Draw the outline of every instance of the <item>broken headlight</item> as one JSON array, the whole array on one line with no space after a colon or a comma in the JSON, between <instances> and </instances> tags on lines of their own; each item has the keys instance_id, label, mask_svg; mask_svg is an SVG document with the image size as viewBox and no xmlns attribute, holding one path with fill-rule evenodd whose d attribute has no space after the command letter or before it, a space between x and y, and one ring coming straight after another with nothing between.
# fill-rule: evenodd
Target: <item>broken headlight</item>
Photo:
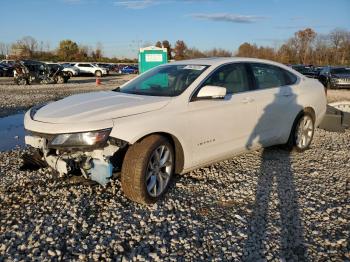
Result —
<instances>
[{"instance_id":1,"label":"broken headlight","mask_svg":"<svg viewBox=\"0 0 350 262\"><path fill-rule=\"evenodd\" d=\"M111 131L111 129L103 129L105 130L92 131L88 132L64 134L60 134L54 137L53 140L49 143L49 147L70 147L74 148L79 147L94 146L103 145L107 140Z\"/></svg>"}]
</instances>

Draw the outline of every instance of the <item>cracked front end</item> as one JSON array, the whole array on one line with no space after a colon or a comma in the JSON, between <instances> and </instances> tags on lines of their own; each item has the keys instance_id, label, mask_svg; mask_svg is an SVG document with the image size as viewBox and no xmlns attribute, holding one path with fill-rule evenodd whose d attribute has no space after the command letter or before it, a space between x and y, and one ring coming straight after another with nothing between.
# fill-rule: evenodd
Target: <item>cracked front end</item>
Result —
<instances>
[{"instance_id":1,"label":"cracked front end","mask_svg":"<svg viewBox=\"0 0 350 262\"><path fill-rule=\"evenodd\" d=\"M88 128L82 125L66 125L66 129L59 125L34 121L35 108L26 113L25 120L25 127L29 133L25 137L25 143L30 146L39 150L44 161L61 175L77 174L81 174L86 178L93 180L104 186L108 183L114 172L120 169L124 150L129 143L109 136L112 128L105 128L97 130L82 132L76 132L76 126L82 127L86 130ZM64 129L70 133L50 133L45 131L51 131L56 129L61 131ZM44 132L38 132L38 130L45 130Z\"/></svg>"},{"instance_id":2,"label":"cracked front end","mask_svg":"<svg viewBox=\"0 0 350 262\"><path fill-rule=\"evenodd\" d=\"M107 184L112 176L113 172L121 168L120 162L118 158L118 152L122 150L128 143L117 139L111 138L105 140L104 143L100 142L92 144L91 133L97 133L95 132L87 132L85 133L77 133L73 135L83 136L82 137L86 136L88 140L92 145L90 146L75 146L73 145L63 146L64 142L65 141L69 140L72 134L66 134L52 135L33 133L25 137L25 143L37 149L42 153L42 157L48 165L62 175L74 174L81 173L85 178L93 180L104 186ZM97 132L102 137L106 136L105 133L110 131L103 130Z\"/></svg>"}]
</instances>

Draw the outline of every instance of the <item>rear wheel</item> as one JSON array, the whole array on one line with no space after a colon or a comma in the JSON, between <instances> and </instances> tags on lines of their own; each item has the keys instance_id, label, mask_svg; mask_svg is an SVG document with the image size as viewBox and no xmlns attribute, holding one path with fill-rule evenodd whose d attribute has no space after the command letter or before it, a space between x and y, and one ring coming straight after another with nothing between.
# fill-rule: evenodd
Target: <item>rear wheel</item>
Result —
<instances>
[{"instance_id":1,"label":"rear wheel","mask_svg":"<svg viewBox=\"0 0 350 262\"><path fill-rule=\"evenodd\" d=\"M174 171L174 152L173 147L166 138L159 135L151 135L130 147L125 156L122 168L121 181L123 192L129 199L142 204L148 204L156 202L167 190Z\"/></svg>"},{"instance_id":2,"label":"rear wheel","mask_svg":"<svg viewBox=\"0 0 350 262\"><path fill-rule=\"evenodd\" d=\"M289 138L288 144L288 148L290 149L294 149L301 152L304 151L309 148L310 145L312 141L314 134L314 120L313 116L309 113L305 112L297 118L293 125L292 131Z\"/></svg>"}]
</instances>

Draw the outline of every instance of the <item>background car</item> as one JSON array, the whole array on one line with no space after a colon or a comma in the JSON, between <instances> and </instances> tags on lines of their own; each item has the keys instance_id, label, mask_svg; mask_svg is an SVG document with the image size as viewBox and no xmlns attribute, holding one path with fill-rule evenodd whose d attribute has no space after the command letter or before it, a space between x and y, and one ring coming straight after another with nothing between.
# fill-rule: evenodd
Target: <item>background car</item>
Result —
<instances>
[{"instance_id":1,"label":"background car","mask_svg":"<svg viewBox=\"0 0 350 262\"><path fill-rule=\"evenodd\" d=\"M12 66L8 64L6 64L0 63L0 76L7 77L12 77L13 75L13 66Z\"/></svg>"},{"instance_id":2,"label":"background car","mask_svg":"<svg viewBox=\"0 0 350 262\"><path fill-rule=\"evenodd\" d=\"M70 77L77 76L80 74L80 70L76 67L75 67L70 64L62 64L63 68L62 70L65 72L67 72Z\"/></svg>"},{"instance_id":3,"label":"background car","mask_svg":"<svg viewBox=\"0 0 350 262\"><path fill-rule=\"evenodd\" d=\"M75 67L79 69L80 73L85 74L92 74L96 76L97 77L102 77L103 75L107 75L108 73L106 69L95 65L91 63L75 63L74 66Z\"/></svg>"},{"instance_id":4,"label":"background car","mask_svg":"<svg viewBox=\"0 0 350 262\"><path fill-rule=\"evenodd\" d=\"M33 60L23 60L21 61L17 61L14 67L15 72L14 77L14 82L19 85L25 85L33 83L45 84L54 83L60 83L58 84L66 83L70 77L67 73L62 71L63 67L58 64L48 64Z\"/></svg>"},{"instance_id":5,"label":"background car","mask_svg":"<svg viewBox=\"0 0 350 262\"><path fill-rule=\"evenodd\" d=\"M291 67L295 70L304 75L310 78L318 78L319 71L314 66L310 65L292 65Z\"/></svg>"},{"instance_id":6,"label":"background car","mask_svg":"<svg viewBox=\"0 0 350 262\"><path fill-rule=\"evenodd\" d=\"M10 66L14 67L13 66L15 65L16 61L14 60L4 59L6 60L1 60L0 63L3 64Z\"/></svg>"},{"instance_id":7,"label":"background car","mask_svg":"<svg viewBox=\"0 0 350 262\"><path fill-rule=\"evenodd\" d=\"M95 63L94 65L98 66L99 67L103 68L107 70L107 74L109 74L109 72L113 70L113 65L106 63Z\"/></svg>"},{"instance_id":8,"label":"background car","mask_svg":"<svg viewBox=\"0 0 350 262\"><path fill-rule=\"evenodd\" d=\"M320 73L318 78L321 83L327 88L350 88L350 67L342 67L338 66L340 67L326 67L322 69Z\"/></svg>"},{"instance_id":9,"label":"background car","mask_svg":"<svg viewBox=\"0 0 350 262\"><path fill-rule=\"evenodd\" d=\"M125 74L136 74L138 73L138 69L137 67L128 65L129 66L125 66L120 69L120 73Z\"/></svg>"}]
</instances>

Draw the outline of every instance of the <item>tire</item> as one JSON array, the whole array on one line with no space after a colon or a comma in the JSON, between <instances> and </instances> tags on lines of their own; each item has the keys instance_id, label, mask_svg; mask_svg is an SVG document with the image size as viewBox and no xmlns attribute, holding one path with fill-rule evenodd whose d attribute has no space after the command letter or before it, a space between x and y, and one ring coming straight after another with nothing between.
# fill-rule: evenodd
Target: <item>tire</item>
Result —
<instances>
[{"instance_id":1,"label":"tire","mask_svg":"<svg viewBox=\"0 0 350 262\"><path fill-rule=\"evenodd\" d=\"M55 80L55 81L57 84L61 84L65 83L65 78L63 77L64 76L58 75Z\"/></svg>"},{"instance_id":2,"label":"tire","mask_svg":"<svg viewBox=\"0 0 350 262\"><path fill-rule=\"evenodd\" d=\"M314 134L315 126L315 122L314 118L311 114L307 112L302 112L304 113L299 114L293 124L292 130L287 143L287 149L291 151L294 150L300 152L302 152L308 149L312 141ZM301 125L304 125L304 128L301 127Z\"/></svg>"},{"instance_id":3,"label":"tire","mask_svg":"<svg viewBox=\"0 0 350 262\"><path fill-rule=\"evenodd\" d=\"M95 76L98 77L102 77L102 72L100 70L96 70L98 71L95 71Z\"/></svg>"},{"instance_id":4,"label":"tire","mask_svg":"<svg viewBox=\"0 0 350 262\"><path fill-rule=\"evenodd\" d=\"M69 77L73 77L73 73L69 71L67 72L69 76Z\"/></svg>"},{"instance_id":5,"label":"tire","mask_svg":"<svg viewBox=\"0 0 350 262\"><path fill-rule=\"evenodd\" d=\"M29 84L27 79L26 79L22 77L18 78L16 78L16 81L15 79L17 85L28 85Z\"/></svg>"},{"instance_id":6,"label":"tire","mask_svg":"<svg viewBox=\"0 0 350 262\"><path fill-rule=\"evenodd\" d=\"M164 195L167 190L174 172L175 161L174 160L174 149L167 139L159 135L151 135L136 143L128 149L123 162L121 176L121 181L122 189L126 197L131 200L141 204L150 204L155 202ZM160 164L163 160L164 165ZM160 154L160 158L156 157Z\"/></svg>"}]
</instances>

